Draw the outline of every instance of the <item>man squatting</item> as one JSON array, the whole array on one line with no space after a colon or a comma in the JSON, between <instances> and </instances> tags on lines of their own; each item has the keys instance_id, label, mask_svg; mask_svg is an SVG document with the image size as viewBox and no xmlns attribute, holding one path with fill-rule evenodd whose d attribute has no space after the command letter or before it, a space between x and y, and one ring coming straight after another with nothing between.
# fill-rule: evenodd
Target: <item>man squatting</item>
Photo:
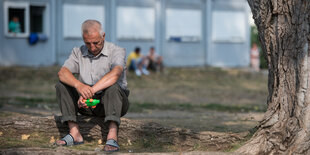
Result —
<instances>
[{"instance_id":1,"label":"man squatting","mask_svg":"<svg viewBox=\"0 0 310 155\"><path fill-rule=\"evenodd\" d=\"M61 68L58 74L60 82L56 84L56 90L57 100L62 114L61 121L62 123L67 122L70 132L63 139L56 141L56 145L74 145L83 144L83 138L79 130L79 127L77 123L77 113L84 115L102 117L109 127L109 131L107 137L107 141L103 151L112 152L120 150L117 142L118 134L118 128L121 122L119 118L125 115L129 107L129 103L128 99L129 91L127 87L125 58L126 54L125 49L117 46L109 42L105 41L105 33L102 29L101 23L95 20L86 20L82 25L82 36L85 44L78 48L73 48L72 53ZM86 106L84 99L100 99L100 103L94 108ZM78 79L73 75L78 74Z\"/></svg>"}]
</instances>

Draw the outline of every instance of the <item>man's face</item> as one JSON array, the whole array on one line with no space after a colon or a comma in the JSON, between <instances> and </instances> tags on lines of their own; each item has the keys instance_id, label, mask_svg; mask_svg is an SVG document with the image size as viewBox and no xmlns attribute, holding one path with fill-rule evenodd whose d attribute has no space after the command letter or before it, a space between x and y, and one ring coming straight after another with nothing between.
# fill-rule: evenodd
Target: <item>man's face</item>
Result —
<instances>
[{"instance_id":1,"label":"man's face","mask_svg":"<svg viewBox=\"0 0 310 155\"><path fill-rule=\"evenodd\" d=\"M105 34L103 32L102 37L99 32L95 32L93 33L87 34L83 34L83 38L84 42L87 47L89 52L90 52L94 55L96 56L97 55L101 52L101 50L103 47L105 38Z\"/></svg>"}]
</instances>

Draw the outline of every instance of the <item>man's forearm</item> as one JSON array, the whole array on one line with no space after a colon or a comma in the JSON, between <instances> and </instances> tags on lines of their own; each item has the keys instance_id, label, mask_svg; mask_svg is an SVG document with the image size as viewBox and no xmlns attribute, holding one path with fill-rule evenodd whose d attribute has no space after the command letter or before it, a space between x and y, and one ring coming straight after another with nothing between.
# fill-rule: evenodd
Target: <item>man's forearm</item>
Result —
<instances>
[{"instance_id":1,"label":"man's forearm","mask_svg":"<svg viewBox=\"0 0 310 155\"><path fill-rule=\"evenodd\" d=\"M120 66L117 66L115 67L107 74L101 79L92 87L95 93L96 92L97 92L115 84L121 75L123 70L124 69Z\"/></svg>"},{"instance_id":2,"label":"man's forearm","mask_svg":"<svg viewBox=\"0 0 310 155\"><path fill-rule=\"evenodd\" d=\"M81 81L77 80L71 72L66 67L62 67L58 73L59 80L64 83L72 87L76 88L77 86L80 82Z\"/></svg>"}]
</instances>

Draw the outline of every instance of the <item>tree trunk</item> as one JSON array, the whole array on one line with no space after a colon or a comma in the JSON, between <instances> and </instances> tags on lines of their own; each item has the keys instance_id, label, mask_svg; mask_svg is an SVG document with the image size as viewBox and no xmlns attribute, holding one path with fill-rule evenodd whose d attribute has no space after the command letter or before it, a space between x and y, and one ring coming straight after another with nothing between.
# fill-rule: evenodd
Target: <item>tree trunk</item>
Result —
<instances>
[{"instance_id":1,"label":"tree trunk","mask_svg":"<svg viewBox=\"0 0 310 155\"><path fill-rule=\"evenodd\" d=\"M239 133L229 133L203 132L196 132L186 129L167 127L162 126L159 124L150 122L148 123L143 123L138 121L122 118L119 133L119 140L121 145L131 145L131 144L142 140L146 141L151 140L161 144L176 146L184 151L193 149L198 146L202 148L215 151L216 150L226 150L231 148L232 144L241 142L248 136L249 132ZM0 117L0 132L11 137L20 137L24 134L38 133L47 138L48 142L53 137L52 139L56 139L68 134L69 129L66 124L61 124L58 117L42 117L22 115L23 116L5 117ZM105 140L107 133L107 126L105 126L102 119L93 117L78 116L78 124L79 124L81 133L86 141L90 141L102 139Z\"/></svg>"},{"instance_id":2,"label":"tree trunk","mask_svg":"<svg viewBox=\"0 0 310 155\"><path fill-rule=\"evenodd\" d=\"M310 41L309 27L310 21L310 0L247 0L252 10L254 20L259 32L259 37L266 60L267 58L269 72L268 87L269 95L267 99L267 111L256 132L253 136L244 146L237 150L239 153L254 154L310 154L310 89L309 85L310 79L309 72L310 74L310 49L309 45Z\"/></svg>"}]
</instances>

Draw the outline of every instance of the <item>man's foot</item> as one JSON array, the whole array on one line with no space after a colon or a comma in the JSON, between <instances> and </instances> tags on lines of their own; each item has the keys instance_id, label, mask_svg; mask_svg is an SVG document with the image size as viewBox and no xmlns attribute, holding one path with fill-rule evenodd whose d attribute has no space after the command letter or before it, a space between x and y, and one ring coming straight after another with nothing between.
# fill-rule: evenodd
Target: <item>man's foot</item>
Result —
<instances>
[{"instance_id":1,"label":"man's foot","mask_svg":"<svg viewBox=\"0 0 310 155\"><path fill-rule=\"evenodd\" d=\"M84 144L83 139L84 138L78 138L82 140L75 140L75 138L71 135L73 134L69 134L67 135L63 138L60 140L58 140L54 143L58 146L68 146L77 145ZM80 137L82 137L81 135Z\"/></svg>"},{"instance_id":2,"label":"man's foot","mask_svg":"<svg viewBox=\"0 0 310 155\"><path fill-rule=\"evenodd\" d=\"M59 146L70 145L76 145L83 144L83 138L79 131L79 128L77 123L76 122L68 121L68 125L70 130L70 133L63 138L64 139L58 140L54 143Z\"/></svg>"},{"instance_id":3,"label":"man's foot","mask_svg":"<svg viewBox=\"0 0 310 155\"><path fill-rule=\"evenodd\" d=\"M119 151L120 148L117 142L118 138L117 136L118 134L118 126L116 122L110 121L109 124L109 131L107 137L107 141L105 146L104 149L105 152L114 152Z\"/></svg>"},{"instance_id":4,"label":"man's foot","mask_svg":"<svg viewBox=\"0 0 310 155\"><path fill-rule=\"evenodd\" d=\"M118 141L116 141L113 139L109 139L108 141L107 139L106 145L104 147L104 151L107 152L115 152L119 151L120 148L117 142Z\"/></svg>"}]
</instances>

